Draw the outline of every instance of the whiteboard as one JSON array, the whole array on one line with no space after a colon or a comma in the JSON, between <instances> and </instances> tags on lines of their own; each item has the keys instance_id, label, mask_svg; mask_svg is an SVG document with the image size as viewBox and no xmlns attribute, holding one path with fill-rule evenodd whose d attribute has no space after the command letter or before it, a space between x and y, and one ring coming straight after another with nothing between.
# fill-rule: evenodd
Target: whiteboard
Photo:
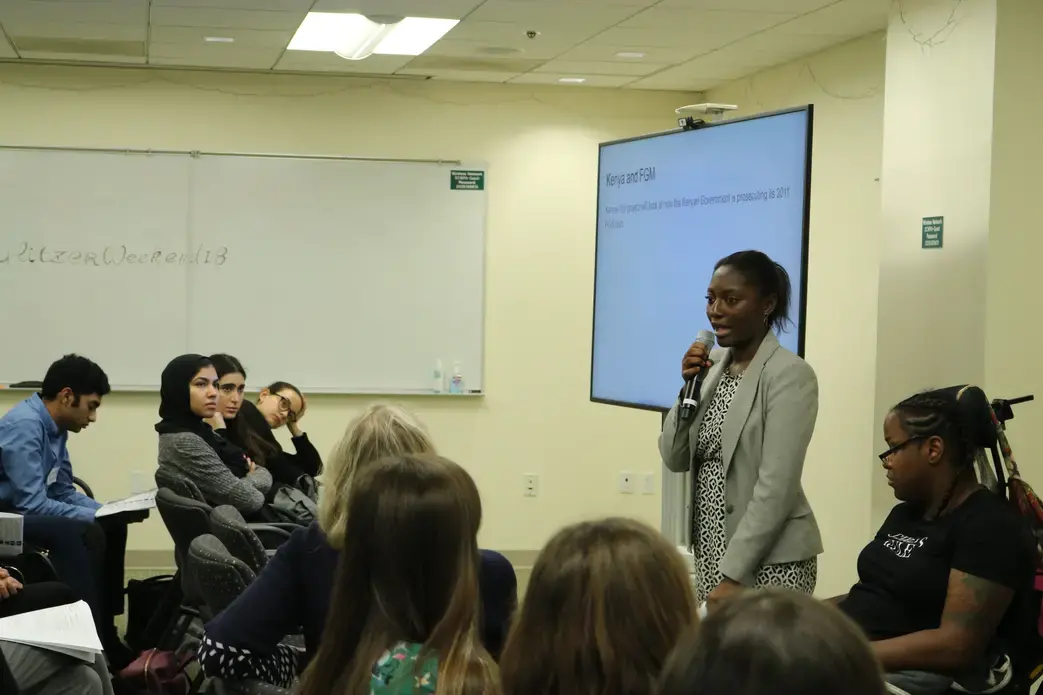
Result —
<instances>
[{"instance_id":1,"label":"whiteboard","mask_svg":"<svg viewBox=\"0 0 1043 695\"><path fill-rule=\"evenodd\" d=\"M164 365L180 352L230 352L242 361L255 388L281 378L312 392L409 394L432 392L432 372L438 360L448 374L459 361L467 390L482 390L486 194L483 186L451 186L455 171L485 171L482 165L194 153L123 153L75 150L0 149L0 206L4 231L0 245L0 293L6 338L0 342L0 384L41 379L49 363L66 352L76 351L100 363L116 388L156 388Z\"/></svg>"}]
</instances>

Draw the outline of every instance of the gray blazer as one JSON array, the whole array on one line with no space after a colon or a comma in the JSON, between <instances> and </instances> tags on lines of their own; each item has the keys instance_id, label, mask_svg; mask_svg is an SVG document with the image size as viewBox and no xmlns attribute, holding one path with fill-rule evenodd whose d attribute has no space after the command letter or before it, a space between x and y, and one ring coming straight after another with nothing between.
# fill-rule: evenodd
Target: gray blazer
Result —
<instances>
[{"instance_id":1,"label":"gray blazer","mask_svg":"<svg viewBox=\"0 0 1043 695\"><path fill-rule=\"evenodd\" d=\"M726 481L725 498L728 547L720 566L723 576L751 587L761 566L800 561L817 556L824 550L818 525L802 488L801 478L805 455L814 430L818 407L817 378L812 368L802 359L782 347L770 331L763 341L735 393L723 425L721 447ZM691 472L692 505L700 503L695 497L698 462L694 459L700 425L724 370L731 364L731 349L714 349L709 356L713 364L702 383L699 408L688 420L681 420L677 403L668 414L658 445L665 465L674 472Z\"/></svg>"}]
</instances>

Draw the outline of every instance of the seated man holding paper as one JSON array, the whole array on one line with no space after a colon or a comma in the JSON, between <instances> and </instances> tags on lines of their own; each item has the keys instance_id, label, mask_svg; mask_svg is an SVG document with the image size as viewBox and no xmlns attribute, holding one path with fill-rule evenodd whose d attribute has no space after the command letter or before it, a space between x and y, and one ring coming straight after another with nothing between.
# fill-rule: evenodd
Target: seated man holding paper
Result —
<instances>
[{"instance_id":1,"label":"seated man holding paper","mask_svg":"<svg viewBox=\"0 0 1043 695\"><path fill-rule=\"evenodd\" d=\"M68 434L79 432L95 421L102 399L110 390L107 376L99 366L85 357L70 354L53 363L48 370L40 392L19 403L0 419L0 510L23 514L23 536L26 543L46 548L62 582L77 590L91 608L107 651L117 667L129 656L117 637L113 617L123 612L124 558L127 535L126 520L115 516L96 520L95 515L102 505L75 489L67 444Z\"/></svg>"}]
</instances>

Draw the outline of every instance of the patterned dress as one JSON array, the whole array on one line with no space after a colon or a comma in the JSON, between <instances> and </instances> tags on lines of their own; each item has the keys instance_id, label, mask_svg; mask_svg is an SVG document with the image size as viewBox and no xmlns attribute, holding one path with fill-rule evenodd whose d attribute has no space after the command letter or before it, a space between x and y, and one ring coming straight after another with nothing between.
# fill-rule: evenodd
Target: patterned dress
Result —
<instances>
[{"instance_id":1,"label":"patterned dress","mask_svg":"<svg viewBox=\"0 0 1043 695\"><path fill-rule=\"evenodd\" d=\"M699 602L704 602L709 594L721 581L720 563L727 548L725 486L725 473L722 458L721 438L723 425L733 398L743 377L724 371L705 414L698 434L696 456L699 463L692 506L692 539L695 555L696 593ZM783 587L809 594L814 592L817 579L817 557L806 560L761 567L756 575L756 588Z\"/></svg>"},{"instance_id":2,"label":"patterned dress","mask_svg":"<svg viewBox=\"0 0 1043 695\"><path fill-rule=\"evenodd\" d=\"M371 695L428 695L436 692L438 664L436 658L430 657L424 660L421 664L417 663L422 648L422 644L400 642L382 656L373 667L371 682Z\"/></svg>"}]
</instances>

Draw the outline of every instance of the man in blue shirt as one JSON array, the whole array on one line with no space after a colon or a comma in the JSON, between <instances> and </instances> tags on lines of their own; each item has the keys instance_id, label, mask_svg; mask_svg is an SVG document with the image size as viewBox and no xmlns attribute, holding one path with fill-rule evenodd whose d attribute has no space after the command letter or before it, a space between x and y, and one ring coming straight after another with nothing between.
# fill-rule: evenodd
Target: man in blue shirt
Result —
<instances>
[{"instance_id":1,"label":"man in blue shirt","mask_svg":"<svg viewBox=\"0 0 1043 695\"><path fill-rule=\"evenodd\" d=\"M15 406L0 419L0 510L22 514L24 542L47 549L61 581L79 592L91 607L110 658L121 651L114 624L114 616L123 613L124 558L127 532L126 523L107 518L95 522L95 513L102 505L75 489L67 443L69 432L78 433L95 421L103 397L111 391L107 376L99 366L85 357L70 354L53 363L48 370L40 391Z\"/></svg>"}]
</instances>

